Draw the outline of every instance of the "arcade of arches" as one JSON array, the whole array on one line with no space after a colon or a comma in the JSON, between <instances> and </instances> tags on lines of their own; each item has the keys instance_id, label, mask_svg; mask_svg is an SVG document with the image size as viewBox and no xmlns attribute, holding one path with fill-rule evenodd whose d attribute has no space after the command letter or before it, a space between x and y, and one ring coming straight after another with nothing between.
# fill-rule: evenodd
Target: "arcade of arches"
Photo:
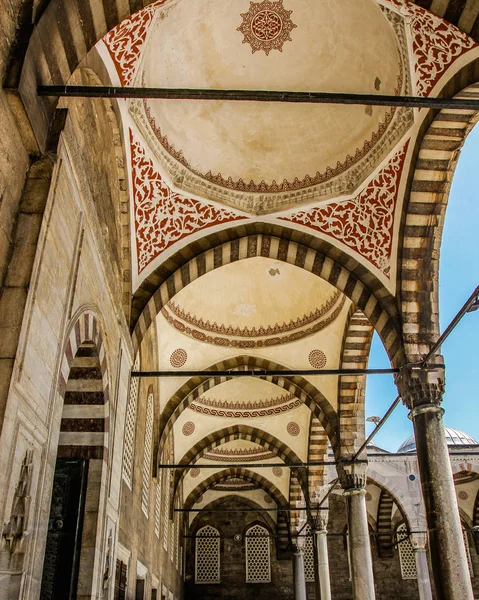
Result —
<instances>
[{"instance_id":1,"label":"arcade of arches","mask_svg":"<svg viewBox=\"0 0 479 600\"><path fill-rule=\"evenodd\" d=\"M0 600L180 599L372 599L472 600L479 591L479 461L479 446L468 435L444 429L441 404L445 378L442 357L437 355L426 370L409 366L425 356L438 337L438 261L448 192L462 143L478 118L474 110L229 101L39 97L37 85L62 85L310 91L479 99L479 0L6 0L0 8L0 398ZM352 461L365 439L365 375L296 375L289 370L365 369L374 330L379 334L393 367L401 370L395 382L414 424L415 439L393 454L371 445ZM175 371L175 377L137 376L150 371Z\"/></svg>"}]
</instances>

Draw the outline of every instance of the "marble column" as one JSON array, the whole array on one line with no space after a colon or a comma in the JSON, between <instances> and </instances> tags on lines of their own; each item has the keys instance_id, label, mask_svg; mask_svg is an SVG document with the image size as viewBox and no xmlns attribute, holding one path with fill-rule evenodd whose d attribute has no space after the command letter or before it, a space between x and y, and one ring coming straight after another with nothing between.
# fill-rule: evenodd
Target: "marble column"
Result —
<instances>
[{"instance_id":1,"label":"marble column","mask_svg":"<svg viewBox=\"0 0 479 600\"><path fill-rule=\"evenodd\" d=\"M427 556L427 535L422 533L411 533L410 539L414 552L415 556L419 597L420 600L432 600L432 595Z\"/></svg>"},{"instance_id":2,"label":"marble column","mask_svg":"<svg viewBox=\"0 0 479 600\"><path fill-rule=\"evenodd\" d=\"M331 593L327 537L326 521L324 520L319 529L313 529L313 536L314 558L316 571L315 575L317 594L317 600L331 600Z\"/></svg>"},{"instance_id":3,"label":"marble column","mask_svg":"<svg viewBox=\"0 0 479 600\"><path fill-rule=\"evenodd\" d=\"M366 493L365 487L366 481L365 473L352 472L348 473L340 473L341 484L344 490L343 494L346 500L346 504L348 527L349 550L353 596L354 600L375 600L375 592L371 550L365 497Z\"/></svg>"},{"instance_id":4,"label":"marble column","mask_svg":"<svg viewBox=\"0 0 479 600\"><path fill-rule=\"evenodd\" d=\"M416 368L405 371L397 378L397 385L403 401L411 411L409 415L413 423L416 442L416 449L429 536L429 546L437 600L474 600L468 568L458 508L443 422L444 411L440 406L444 389L444 368L438 367L433 370Z\"/></svg>"},{"instance_id":5,"label":"marble column","mask_svg":"<svg viewBox=\"0 0 479 600\"><path fill-rule=\"evenodd\" d=\"M304 557L302 549L296 546L293 553L293 566L294 588L294 600L307 600L306 586L304 566Z\"/></svg>"}]
</instances>

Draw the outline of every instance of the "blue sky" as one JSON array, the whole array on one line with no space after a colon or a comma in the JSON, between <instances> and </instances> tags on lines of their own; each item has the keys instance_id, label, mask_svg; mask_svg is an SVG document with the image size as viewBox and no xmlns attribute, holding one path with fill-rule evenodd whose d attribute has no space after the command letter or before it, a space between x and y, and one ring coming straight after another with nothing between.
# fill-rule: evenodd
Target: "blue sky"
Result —
<instances>
[{"instance_id":1,"label":"blue sky","mask_svg":"<svg viewBox=\"0 0 479 600\"><path fill-rule=\"evenodd\" d=\"M479 125L472 130L466 140L454 177L447 210L441 250L440 271L440 302L441 332L446 327L479 283ZM448 339L442 349L446 365L446 390L443 406L446 412L444 417L445 425L467 432L479 441L479 311L466 315ZM382 416L398 394L392 376L369 376L366 391L366 416ZM401 404L373 441L388 451L396 451L401 443L413 432L412 424L407 417L407 409ZM389 367L389 362L381 342L375 333L369 363L369 367ZM367 422L367 434L371 432L374 426Z\"/></svg>"}]
</instances>

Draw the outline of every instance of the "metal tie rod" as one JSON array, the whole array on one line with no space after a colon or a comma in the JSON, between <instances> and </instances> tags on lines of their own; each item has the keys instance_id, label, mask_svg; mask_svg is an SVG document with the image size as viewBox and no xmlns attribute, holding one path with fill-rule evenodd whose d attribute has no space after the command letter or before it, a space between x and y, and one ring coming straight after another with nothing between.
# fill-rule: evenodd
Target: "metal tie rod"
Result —
<instances>
[{"instance_id":1,"label":"metal tie rod","mask_svg":"<svg viewBox=\"0 0 479 600\"><path fill-rule=\"evenodd\" d=\"M134 98L190 100L249 101L260 102L302 103L352 105L361 105L442 109L450 108L455 109L479 110L479 100L468 98L426 98L414 96L398 96L375 94L362 94L319 92L309 92L262 90L228 90L140 87L51 85L39 85L37 89L38 96L108 98Z\"/></svg>"},{"instance_id":2,"label":"metal tie rod","mask_svg":"<svg viewBox=\"0 0 479 600\"><path fill-rule=\"evenodd\" d=\"M295 508L280 508L282 507L274 508L268 508L258 507L257 509L253 508L243 509L179 509L175 508L173 512L184 513L189 513L193 512L200 513L238 513L261 512L299 512L305 509ZM323 507L319 510L329 510L329 507Z\"/></svg>"},{"instance_id":3,"label":"metal tie rod","mask_svg":"<svg viewBox=\"0 0 479 600\"><path fill-rule=\"evenodd\" d=\"M303 376L337 376L377 375L396 374L400 372L400 368L386 368L384 369L323 369L319 370L315 369L277 370L255 369L236 371L238 370L187 370L165 371L131 371L131 377L147 378L154 377L166 378L170 377L271 377L278 376L282 377Z\"/></svg>"}]
</instances>

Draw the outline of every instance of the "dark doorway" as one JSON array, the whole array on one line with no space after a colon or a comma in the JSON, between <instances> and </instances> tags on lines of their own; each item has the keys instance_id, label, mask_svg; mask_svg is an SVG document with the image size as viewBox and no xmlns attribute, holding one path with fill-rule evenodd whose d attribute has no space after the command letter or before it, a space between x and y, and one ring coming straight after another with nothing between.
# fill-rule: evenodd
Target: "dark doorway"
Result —
<instances>
[{"instance_id":1,"label":"dark doorway","mask_svg":"<svg viewBox=\"0 0 479 600\"><path fill-rule=\"evenodd\" d=\"M52 493L52 497L45 554L40 599L45 600L72 600L76 599L84 512L88 470L88 460L59 458L56 462Z\"/></svg>"}]
</instances>

